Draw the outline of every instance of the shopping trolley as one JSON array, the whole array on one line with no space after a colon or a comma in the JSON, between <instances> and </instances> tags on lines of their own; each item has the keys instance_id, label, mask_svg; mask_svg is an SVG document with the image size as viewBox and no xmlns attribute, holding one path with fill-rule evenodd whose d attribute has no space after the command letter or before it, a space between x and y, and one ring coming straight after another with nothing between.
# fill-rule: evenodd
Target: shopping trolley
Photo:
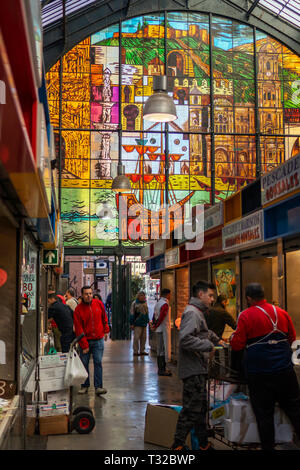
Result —
<instances>
[{"instance_id":1,"label":"shopping trolley","mask_svg":"<svg viewBox=\"0 0 300 470\"><path fill-rule=\"evenodd\" d=\"M260 448L260 443L245 444L228 440L225 436L224 421L227 407L231 398L243 396L248 396L248 390L246 380L235 370L231 366L231 350L229 345L224 347L216 347L214 356L209 362L207 388L208 399L207 416L207 423L208 435L218 441L235 450L241 449L250 450L254 450Z\"/></svg>"},{"instance_id":2,"label":"shopping trolley","mask_svg":"<svg viewBox=\"0 0 300 470\"><path fill-rule=\"evenodd\" d=\"M70 385L70 404L69 411L70 409L69 422L69 432L72 432L74 430L81 434L88 434L94 429L95 425L95 419L91 408L86 406L82 406L74 407L74 387ZM78 344L84 335L84 333L75 338L70 346L70 351L76 349L79 355L79 348Z\"/></svg>"}]
</instances>

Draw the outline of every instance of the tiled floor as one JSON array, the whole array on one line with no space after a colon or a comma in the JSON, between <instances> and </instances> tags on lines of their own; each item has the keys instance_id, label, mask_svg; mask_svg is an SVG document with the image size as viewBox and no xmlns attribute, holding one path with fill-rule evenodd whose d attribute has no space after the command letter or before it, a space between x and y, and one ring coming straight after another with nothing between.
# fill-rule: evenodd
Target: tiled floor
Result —
<instances>
[{"instance_id":1,"label":"tiled floor","mask_svg":"<svg viewBox=\"0 0 300 470\"><path fill-rule=\"evenodd\" d=\"M133 450L158 449L160 448L143 442L144 435L145 413L148 402L176 403L180 403L181 389L181 383L176 376L170 377L157 377L156 357L144 356L133 357L130 341L109 341L105 345L105 350L103 360L103 386L109 390L107 394L100 397L94 395L94 387L90 388L87 395L74 394L74 401L76 406L83 405L89 406L93 411L96 422L93 432L87 435L81 435L74 431L70 435L48 436L47 450L77 450L81 449L90 450ZM92 373L93 369L91 361L90 369Z\"/></svg>"},{"instance_id":2,"label":"tiled floor","mask_svg":"<svg viewBox=\"0 0 300 470\"><path fill-rule=\"evenodd\" d=\"M146 356L132 357L132 347L130 341L109 341L105 344L105 350L103 360L103 385L109 391L106 395L99 397L95 395L93 386L86 395L78 395L75 388L74 401L76 406L84 405L92 408L96 423L94 430L89 434L85 435L79 434L74 430L71 434L50 436L36 436L30 439L29 445L36 449L61 450L160 450L160 446L144 443L145 411L148 403L181 404L181 382L176 375L176 366L172 369L174 373L172 377L157 377L156 357ZM222 443L214 441L215 447L220 450L231 450ZM93 373L92 362L90 368Z\"/></svg>"}]
</instances>

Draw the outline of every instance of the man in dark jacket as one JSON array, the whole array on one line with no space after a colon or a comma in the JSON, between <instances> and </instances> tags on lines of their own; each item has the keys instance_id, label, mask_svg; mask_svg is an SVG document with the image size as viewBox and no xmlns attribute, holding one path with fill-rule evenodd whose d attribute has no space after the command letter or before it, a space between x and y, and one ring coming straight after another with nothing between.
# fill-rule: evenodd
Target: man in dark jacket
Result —
<instances>
[{"instance_id":1,"label":"man in dark jacket","mask_svg":"<svg viewBox=\"0 0 300 470\"><path fill-rule=\"evenodd\" d=\"M214 353L214 345L220 344L220 338L212 332L208 330L204 315L214 300L214 285L204 281L199 281L193 288L193 295L184 311L182 316L179 334L178 377L183 380L183 406L178 418L176 430L172 450L184 450L186 438L193 427L199 442L199 450L211 450L211 445L208 441L206 422L207 402L207 389L206 385L208 370L208 363L209 357Z\"/></svg>"},{"instance_id":2,"label":"man in dark jacket","mask_svg":"<svg viewBox=\"0 0 300 470\"><path fill-rule=\"evenodd\" d=\"M48 293L48 320L54 320L61 334L60 341L63 354L64 353L69 351L70 345L75 337L73 329L73 313L69 306L62 303L55 293Z\"/></svg>"},{"instance_id":3,"label":"man in dark jacket","mask_svg":"<svg viewBox=\"0 0 300 470\"><path fill-rule=\"evenodd\" d=\"M94 369L94 385L96 395L101 395L108 392L103 386L102 360L104 349L104 339L106 342L109 331L109 327L104 305L102 301L97 299L93 299L93 294L92 290L88 285L81 288L82 297L82 301L76 308L74 312L74 322L76 337L83 333L85 335L79 343L81 350L81 359L89 375L89 364L91 353L93 357ZM82 394L87 393L90 385L90 375L88 377L78 393Z\"/></svg>"},{"instance_id":4,"label":"man in dark jacket","mask_svg":"<svg viewBox=\"0 0 300 470\"><path fill-rule=\"evenodd\" d=\"M219 338L222 338L224 331L226 325L229 325L234 331L236 328L236 323L231 315L227 312L226 307L228 303L228 299L226 295L222 294L217 297L217 302L209 309L208 313L205 317L207 322L207 326L209 330L213 331Z\"/></svg>"},{"instance_id":5,"label":"man in dark jacket","mask_svg":"<svg viewBox=\"0 0 300 470\"><path fill-rule=\"evenodd\" d=\"M236 332L231 336L231 346L234 351L244 350L246 373L251 403L255 414L262 446L262 450L274 450L275 442L274 433L274 412L275 405L277 401L292 423L299 438L300 438L300 389L291 359L292 355L291 346L296 337L295 329L288 313L282 309L266 302L264 298L264 291L261 285L257 283L247 285L245 293L249 308L239 314Z\"/></svg>"}]
</instances>

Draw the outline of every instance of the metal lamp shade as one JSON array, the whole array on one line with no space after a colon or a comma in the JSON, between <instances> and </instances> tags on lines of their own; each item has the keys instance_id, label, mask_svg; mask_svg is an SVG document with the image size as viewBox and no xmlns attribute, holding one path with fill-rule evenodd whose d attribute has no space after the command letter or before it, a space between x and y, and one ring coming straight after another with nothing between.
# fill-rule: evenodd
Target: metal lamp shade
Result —
<instances>
[{"instance_id":1,"label":"metal lamp shade","mask_svg":"<svg viewBox=\"0 0 300 470\"><path fill-rule=\"evenodd\" d=\"M112 185L112 190L116 192L121 192L130 191L131 187L130 180L124 175L125 169L123 165L118 165L118 176L114 178Z\"/></svg>"},{"instance_id":2,"label":"metal lamp shade","mask_svg":"<svg viewBox=\"0 0 300 470\"><path fill-rule=\"evenodd\" d=\"M144 119L155 122L168 122L173 121L177 119L176 108L172 98L164 91L157 91L151 96L150 96L145 104L143 114Z\"/></svg>"}]
</instances>

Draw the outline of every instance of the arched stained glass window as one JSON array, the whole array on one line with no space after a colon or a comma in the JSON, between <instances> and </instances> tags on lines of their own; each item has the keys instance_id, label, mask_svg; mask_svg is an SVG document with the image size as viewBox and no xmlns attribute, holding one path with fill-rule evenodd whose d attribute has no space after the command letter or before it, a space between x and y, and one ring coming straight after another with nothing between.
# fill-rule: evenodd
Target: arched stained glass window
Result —
<instances>
[{"instance_id":1,"label":"arched stained glass window","mask_svg":"<svg viewBox=\"0 0 300 470\"><path fill-rule=\"evenodd\" d=\"M203 14L191 12L169 12L165 14L147 15L130 19L94 34L70 50L47 74L49 107L56 134L57 149L61 145L62 178L61 183L61 212L65 246L112 246L118 244L118 197L111 190L112 180L116 175L119 153L133 188L128 195L128 206L138 203L147 210L156 209L164 202L165 183L165 129L162 124L143 121L143 105L152 93L153 75L168 74L168 92L176 104L178 119L169 125L168 137L170 158L168 191L170 204L210 204L223 199L255 179L258 173L268 171L292 156L300 135L300 85L300 58L289 49L263 32L231 19ZM124 244L137 243L129 239Z\"/></svg>"}]
</instances>

